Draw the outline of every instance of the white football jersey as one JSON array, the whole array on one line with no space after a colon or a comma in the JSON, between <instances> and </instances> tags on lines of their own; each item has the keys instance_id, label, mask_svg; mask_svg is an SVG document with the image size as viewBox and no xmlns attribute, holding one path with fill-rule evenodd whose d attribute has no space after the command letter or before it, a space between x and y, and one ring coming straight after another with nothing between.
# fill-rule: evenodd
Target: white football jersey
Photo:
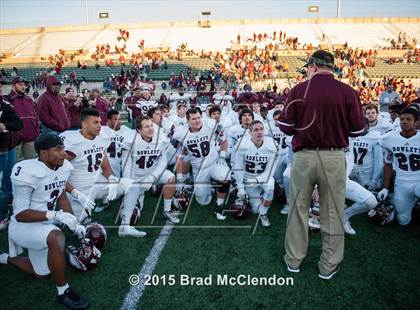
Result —
<instances>
[{"instance_id":1,"label":"white football jersey","mask_svg":"<svg viewBox=\"0 0 420 310\"><path fill-rule=\"evenodd\" d=\"M147 115L148 112L150 108L159 106L158 105L158 103L154 100L149 99L151 100L140 99L137 103L138 106L141 110L143 115Z\"/></svg>"},{"instance_id":2,"label":"white football jersey","mask_svg":"<svg viewBox=\"0 0 420 310\"><path fill-rule=\"evenodd\" d=\"M249 137L249 131L247 128L243 128L240 124L233 126L227 130L227 134L229 146L230 149L233 150L238 147L238 143L242 144L245 137Z\"/></svg>"},{"instance_id":3,"label":"white football jersey","mask_svg":"<svg viewBox=\"0 0 420 310\"><path fill-rule=\"evenodd\" d=\"M213 99L214 103L220 106L221 110L221 120L224 120L229 114L232 110L232 106L234 101L234 99L232 96L228 95L221 96L223 95L216 93L218 94L213 95Z\"/></svg>"},{"instance_id":4,"label":"white football jersey","mask_svg":"<svg viewBox=\"0 0 420 310\"><path fill-rule=\"evenodd\" d=\"M245 137L236 152L234 162L234 173L237 178L237 182L241 184L247 181L253 181L257 177L262 177L262 181L266 182L270 175L274 174L274 168L273 166L277 150L274 140L266 136L262 145L258 149L249 137Z\"/></svg>"},{"instance_id":5,"label":"white football jersey","mask_svg":"<svg viewBox=\"0 0 420 310\"><path fill-rule=\"evenodd\" d=\"M381 164L383 160L383 156L380 156L380 158L375 158L382 153L381 145L381 136L378 131L369 131L366 135L348 139L352 140L354 157L354 169L366 171L373 171L375 165ZM378 163L374 161L380 161Z\"/></svg>"},{"instance_id":6,"label":"white football jersey","mask_svg":"<svg viewBox=\"0 0 420 310\"><path fill-rule=\"evenodd\" d=\"M383 134L393 129L393 126L389 118L385 118L380 116L378 116L378 121L376 125L369 128L369 131L377 131L381 134Z\"/></svg>"},{"instance_id":7,"label":"white football jersey","mask_svg":"<svg viewBox=\"0 0 420 310\"><path fill-rule=\"evenodd\" d=\"M349 139L349 145L345 150L346 171L346 175L348 179L354 167L354 162L355 158L353 150L353 143L352 139Z\"/></svg>"},{"instance_id":8,"label":"white football jersey","mask_svg":"<svg viewBox=\"0 0 420 310\"><path fill-rule=\"evenodd\" d=\"M90 189L94 185L96 180L101 173L101 164L103 159L106 155L106 150L109 144L109 139L101 135L96 136L93 140L86 139L81 133L80 131L73 131L69 130L60 134L64 142L65 150L75 155L75 158L70 161L73 166L73 170L69 178L69 183L75 188L83 192Z\"/></svg>"},{"instance_id":9,"label":"white football jersey","mask_svg":"<svg viewBox=\"0 0 420 310\"><path fill-rule=\"evenodd\" d=\"M133 130L126 133L122 143L123 155L123 163L122 172L124 177L131 178L135 180L155 173L158 166L163 164L166 169L166 159L165 155L167 143L160 139L154 136L150 142L145 141L140 134Z\"/></svg>"},{"instance_id":10,"label":"white football jersey","mask_svg":"<svg viewBox=\"0 0 420 310\"><path fill-rule=\"evenodd\" d=\"M190 162L194 170L196 169L209 167L218 159L218 147L216 131L217 123L212 119L202 119L202 128L197 132L191 132L188 126L178 127L175 131L173 138L181 144L183 154L189 155Z\"/></svg>"},{"instance_id":11,"label":"white football jersey","mask_svg":"<svg viewBox=\"0 0 420 310\"><path fill-rule=\"evenodd\" d=\"M63 165L56 170L52 170L41 161L37 159L30 159L17 162L12 170L11 177L11 181L14 189L20 186L28 186L33 189L31 196L29 209L32 210L45 212L48 211L55 210L57 200L64 191L65 187L73 168L72 164L65 159ZM13 210L15 215L26 209L22 206L16 205L14 199ZM45 221L41 223L51 223L51 221ZM11 218L16 221L15 216Z\"/></svg>"},{"instance_id":12,"label":"white football jersey","mask_svg":"<svg viewBox=\"0 0 420 310\"><path fill-rule=\"evenodd\" d=\"M268 123L267 121L266 131L266 135L273 138L278 146L279 148L279 153L284 154L282 153L287 153L288 146L286 142L288 136L282 132L278 126L273 122L275 121L269 121Z\"/></svg>"},{"instance_id":13,"label":"white football jersey","mask_svg":"<svg viewBox=\"0 0 420 310\"><path fill-rule=\"evenodd\" d=\"M186 125L188 121L187 121L186 117L180 118L176 113L175 115L171 115L169 118L169 120L171 124L175 125L175 128L178 127Z\"/></svg>"},{"instance_id":14,"label":"white football jersey","mask_svg":"<svg viewBox=\"0 0 420 310\"><path fill-rule=\"evenodd\" d=\"M176 106L178 101L183 100L186 102L188 109L190 106L191 94L187 93L184 93L182 96L178 93L176 93L171 95L170 94L169 101L171 109L171 110L176 111L177 107Z\"/></svg>"},{"instance_id":15,"label":"white football jersey","mask_svg":"<svg viewBox=\"0 0 420 310\"><path fill-rule=\"evenodd\" d=\"M121 164L122 148L121 144L125 136L124 132L132 130L125 126L123 124L117 132L108 126L102 126L101 130L100 135L109 140L108 146L106 150L107 156L111 166L114 175L120 178L121 172Z\"/></svg>"},{"instance_id":16,"label":"white football jersey","mask_svg":"<svg viewBox=\"0 0 420 310\"><path fill-rule=\"evenodd\" d=\"M415 135L409 138L403 137L400 132L395 131L383 138L383 143L382 145L385 151L385 163L391 164L392 162L393 169L396 173L396 182L419 182L420 178L420 134L418 130Z\"/></svg>"}]
</instances>

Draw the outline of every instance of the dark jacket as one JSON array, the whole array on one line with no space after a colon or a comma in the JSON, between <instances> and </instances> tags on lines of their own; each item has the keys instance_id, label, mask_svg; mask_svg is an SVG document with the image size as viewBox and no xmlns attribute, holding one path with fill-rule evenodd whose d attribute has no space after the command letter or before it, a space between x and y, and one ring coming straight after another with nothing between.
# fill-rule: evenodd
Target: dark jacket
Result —
<instances>
[{"instance_id":1,"label":"dark jacket","mask_svg":"<svg viewBox=\"0 0 420 310\"><path fill-rule=\"evenodd\" d=\"M46 86L47 90L39 97L37 106L38 110L38 114L41 121L43 125L55 131L62 132L69 129L71 125L70 120L65 107L64 103L64 99L59 95L54 95L51 90L52 85L59 81L53 76L49 76L46 82Z\"/></svg>"},{"instance_id":2,"label":"dark jacket","mask_svg":"<svg viewBox=\"0 0 420 310\"><path fill-rule=\"evenodd\" d=\"M0 95L0 123L3 123L5 125L7 132L0 132L0 153L5 152L12 149L16 146L12 141L11 137L13 132L17 132L23 128L23 123L17 115L12 105L8 102L3 100Z\"/></svg>"},{"instance_id":3,"label":"dark jacket","mask_svg":"<svg viewBox=\"0 0 420 310\"><path fill-rule=\"evenodd\" d=\"M23 128L19 134L19 138L20 142L32 142L38 137L39 133L39 119L34 106L33 100L29 96L16 94L12 99L11 103L12 103L17 114L23 122Z\"/></svg>"}]
</instances>

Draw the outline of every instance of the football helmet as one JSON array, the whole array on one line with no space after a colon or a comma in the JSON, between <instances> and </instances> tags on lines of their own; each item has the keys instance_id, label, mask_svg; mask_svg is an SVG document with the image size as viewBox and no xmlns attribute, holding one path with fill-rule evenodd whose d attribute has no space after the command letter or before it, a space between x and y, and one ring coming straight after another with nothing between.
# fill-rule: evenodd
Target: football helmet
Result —
<instances>
[{"instance_id":1,"label":"football helmet","mask_svg":"<svg viewBox=\"0 0 420 310\"><path fill-rule=\"evenodd\" d=\"M178 210L183 210L187 209L191 199L191 194L187 187L186 189L185 187L181 189L183 190L176 191L174 195L173 203L174 207Z\"/></svg>"},{"instance_id":2,"label":"football helmet","mask_svg":"<svg viewBox=\"0 0 420 310\"><path fill-rule=\"evenodd\" d=\"M85 238L81 238L77 244L67 246L66 251L68 257L68 261L70 265L74 268L82 271L86 271L92 269L96 267L101 256L100 250L96 248L92 240Z\"/></svg>"},{"instance_id":3,"label":"football helmet","mask_svg":"<svg viewBox=\"0 0 420 310\"><path fill-rule=\"evenodd\" d=\"M85 237L89 239L93 242L97 249L101 250L105 247L107 239L107 233L103 225L102 225L98 223L92 223L86 226L86 233Z\"/></svg>"},{"instance_id":4,"label":"football helmet","mask_svg":"<svg viewBox=\"0 0 420 310\"><path fill-rule=\"evenodd\" d=\"M368 215L371 221L378 225L382 226L387 224L391 222L394 218L395 214L395 209L393 205L392 206L391 201L389 197L382 201L379 201L377 206L369 211Z\"/></svg>"},{"instance_id":5,"label":"football helmet","mask_svg":"<svg viewBox=\"0 0 420 310\"><path fill-rule=\"evenodd\" d=\"M243 199L236 199L234 203L232 204L230 208L230 212L234 218L239 220L246 219L250 214L250 210L251 208L250 203L248 197L244 197Z\"/></svg>"}]
</instances>

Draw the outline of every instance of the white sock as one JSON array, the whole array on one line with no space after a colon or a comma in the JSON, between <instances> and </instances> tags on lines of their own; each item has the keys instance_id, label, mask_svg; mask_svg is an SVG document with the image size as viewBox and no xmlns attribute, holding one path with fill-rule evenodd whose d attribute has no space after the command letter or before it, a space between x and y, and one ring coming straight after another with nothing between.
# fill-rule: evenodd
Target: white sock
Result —
<instances>
[{"instance_id":1,"label":"white sock","mask_svg":"<svg viewBox=\"0 0 420 310\"><path fill-rule=\"evenodd\" d=\"M223 206L224 204L225 198L217 198L216 204L218 205L216 206Z\"/></svg>"},{"instance_id":2,"label":"white sock","mask_svg":"<svg viewBox=\"0 0 420 310\"><path fill-rule=\"evenodd\" d=\"M171 211L172 201L172 199L164 199L164 211L168 211L167 212Z\"/></svg>"},{"instance_id":3,"label":"white sock","mask_svg":"<svg viewBox=\"0 0 420 310\"><path fill-rule=\"evenodd\" d=\"M0 264L8 264L8 260L9 254L7 253L3 253L1 254L0 255Z\"/></svg>"},{"instance_id":4,"label":"white sock","mask_svg":"<svg viewBox=\"0 0 420 310\"><path fill-rule=\"evenodd\" d=\"M266 206L261 205L259 211L260 209L260 215L266 215L268 211L269 207L264 207Z\"/></svg>"},{"instance_id":5,"label":"white sock","mask_svg":"<svg viewBox=\"0 0 420 310\"><path fill-rule=\"evenodd\" d=\"M60 287L58 285L57 287L58 295L63 295L66 289L69 288L69 284L67 282L65 285Z\"/></svg>"}]
</instances>

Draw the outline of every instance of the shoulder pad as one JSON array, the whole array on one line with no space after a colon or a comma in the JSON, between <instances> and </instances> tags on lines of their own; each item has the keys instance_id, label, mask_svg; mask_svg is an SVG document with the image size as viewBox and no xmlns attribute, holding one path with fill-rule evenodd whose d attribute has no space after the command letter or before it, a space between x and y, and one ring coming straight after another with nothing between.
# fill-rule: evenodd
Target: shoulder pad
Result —
<instances>
[{"instance_id":1,"label":"shoulder pad","mask_svg":"<svg viewBox=\"0 0 420 310\"><path fill-rule=\"evenodd\" d=\"M67 130L59 135L63 140L64 144L66 148L71 146L72 145L76 145L81 143L82 141L82 137L81 133L77 130Z\"/></svg>"},{"instance_id":2,"label":"shoulder pad","mask_svg":"<svg viewBox=\"0 0 420 310\"><path fill-rule=\"evenodd\" d=\"M29 160L23 160L15 164L12 170L11 179L14 183L18 184L22 184L30 186L34 188L38 182L37 180L44 178L49 172L45 169L45 165L37 159L31 159Z\"/></svg>"}]
</instances>

